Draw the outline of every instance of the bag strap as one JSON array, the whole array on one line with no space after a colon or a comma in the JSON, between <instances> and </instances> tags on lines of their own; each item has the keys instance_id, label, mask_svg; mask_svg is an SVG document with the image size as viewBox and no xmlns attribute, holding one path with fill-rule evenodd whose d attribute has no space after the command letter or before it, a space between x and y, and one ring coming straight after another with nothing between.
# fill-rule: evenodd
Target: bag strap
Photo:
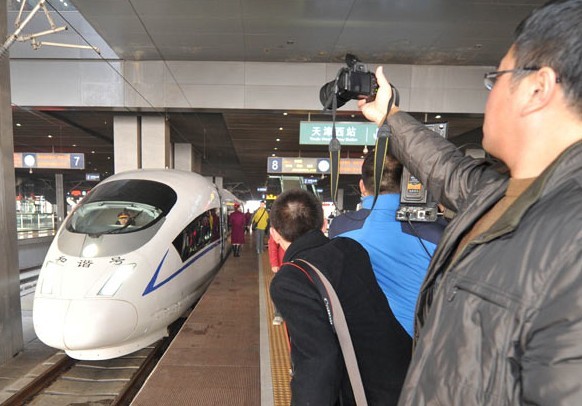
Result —
<instances>
[{"instance_id":1,"label":"bag strap","mask_svg":"<svg viewBox=\"0 0 582 406\"><path fill-rule=\"evenodd\" d=\"M363 385L353 345L341 303L332 285L319 269L309 262L302 259L297 259L309 266L306 270L293 262L289 262L285 263L296 267L305 273L309 280L313 283L320 294L323 300L331 327L336 334L343 354L344 360L356 402L357 406L367 406L367 402Z\"/></svg>"},{"instance_id":2,"label":"bag strap","mask_svg":"<svg viewBox=\"0 0 582 406\"><path fill-rule=\"evenodd\" d=\"M263 209L263 211L261 215L257 221L255 222L254 220L253 223L258 224L260 220L261 220L264 215L266 211L266 209Z\"/></svg>"}]
</instances>

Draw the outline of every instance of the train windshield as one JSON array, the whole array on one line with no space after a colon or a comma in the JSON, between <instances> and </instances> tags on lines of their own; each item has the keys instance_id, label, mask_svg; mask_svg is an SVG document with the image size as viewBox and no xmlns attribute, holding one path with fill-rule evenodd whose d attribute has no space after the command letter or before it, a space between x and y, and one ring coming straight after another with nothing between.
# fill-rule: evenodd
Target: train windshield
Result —
<instances>
[{"instance_id":1,"label":"train windshield","mask_svg":"<svg viewBox=\"0 0 582 406\"><path fill-rule=\"evenodd\" d=\"M143 180L121 180L107 183L96 187L80 204L75 210L67 224L67 229L72 232L96 235L109 234L120 234L134 232L149 227L167 214L176 201L177 197L175 191L168 186L158 182Z\"/></svg>"}]
</instances>

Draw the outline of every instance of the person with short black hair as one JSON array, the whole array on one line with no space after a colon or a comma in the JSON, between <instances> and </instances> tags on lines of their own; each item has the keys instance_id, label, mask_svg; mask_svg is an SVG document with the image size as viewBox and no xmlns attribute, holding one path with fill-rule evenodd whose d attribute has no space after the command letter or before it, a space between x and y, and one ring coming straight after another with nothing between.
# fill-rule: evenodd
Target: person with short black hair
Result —
<instances>
[{"instance_id":1,"label":"person with short black hair","mask_svg":"<svg viewBox=\"0 0 582 406\"><path fill-rule=\"evenodd\" d=\"M281 194L271 208L271 235L286 251L283 264L273 279L270 288L271 297L286 323L290 337L293 372L291 381L292 405L356 405L338 340L330 324L323 300L312 281L300 268L306 266L301 260L306 260L318 268L331 283L339 298L346 318L364 387L366 397L369 405L396 405L410 356L412 339L398 325L374 276L366 249L350 238L336 238L330 241L323 233L324 220L321 202L309 192L299 189L292 189Z\"/></svg>"},{"instance_id":2,"label":"person with short black hair","mask_svg":"<svg viewBox=\"0 0 582 406\"><path fill-rule=\"evenodd\" d=\"M400 187L403 170L403 165L389 153L386 157L380 183L380 191L373 209L374 195L374 165L375 153L373 149L365 157L362 167L362 175L359 186L362 197L362 210L346 213L335 218L329 229L329 238L338 236L351 238L359 242L368 252L376 278L388 300L391 309L401 326L412 338L414 327L414 311L419 292L433 254L444 230L445 224L439 222L417 222L413 224L396 220L396 214L400 206Z\"/></svg>"},{"instance_id":3,"label":"person with short black hair","mask_svg":"<svg viewBox=\"0 0 582 406\"><path fill-rule=\"evenodd\" d=\"M515 404L582 405L582 242L582 0L550 1L532 12L516 29L513 43L496 71L485 74L485 85L490 92L485 109L483 144L486 151L502 161L510 171L502 174L486 162L463 156L456 147L397 108L387 111L392 90L380 67L375 73L379 86L375 101L358 101L365 117L381 126L388 112L387 123L392 131L389 141L390 150L429 190L436 199L458 213L446 229L429 268L416 308L415 348L399 405L511 405Z\"/></svg>"}]
</instances>

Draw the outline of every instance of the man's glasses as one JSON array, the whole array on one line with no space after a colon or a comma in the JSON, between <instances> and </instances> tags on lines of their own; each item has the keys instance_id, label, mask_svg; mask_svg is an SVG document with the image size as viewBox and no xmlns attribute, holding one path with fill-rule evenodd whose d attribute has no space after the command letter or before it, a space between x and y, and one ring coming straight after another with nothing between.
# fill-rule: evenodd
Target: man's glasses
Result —
<instances>
[{"instance_id":1,"label":"man's glasses","mask_svg":"<svg viewBox=\"0 0 582 406\"><path fill-rule=\"evenodd\" d=\"M487 73L484 76L484 84L487 90L492 90L499 76L507 73L524 72L529 72L536 71L542 68L539 67L526 67L522 68L516 68L516 69L496 71Z\"/></svg>"}]
</instances>

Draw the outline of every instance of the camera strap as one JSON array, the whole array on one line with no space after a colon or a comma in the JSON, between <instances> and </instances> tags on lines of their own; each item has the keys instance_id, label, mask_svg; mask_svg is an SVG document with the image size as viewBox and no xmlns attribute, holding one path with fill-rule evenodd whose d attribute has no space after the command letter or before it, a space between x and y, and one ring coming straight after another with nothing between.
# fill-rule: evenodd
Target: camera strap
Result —
<instances>
[{"instance_id":1,"label":"camera strap","mask_svg":"<svg viewBox=\"0 0 582 406\"><path fill-rule=\"evenodd\" d=\"M390 82L390 86L392 90L392 94L388 104L386 114L378 131L377 135L374 160L374 200L370 210L373 210L377 200L380 190L380 186L385 163L385 160L388 149L388 141L392 131L387 123L388 116L393 106L399 106L399 92Z\"/></svg>"},{"instance_id":2,"label":"camera strap","mask_svg":"<svg viewBox=\"0 0 582 406\"><path fill-rule=\"evenodd\" d=\"M341 145L336 135L336 127L335 125L336 121L337 99L337 91L335 91L333 96L332 105L332 138L329 143L330 163L330 192L332 201L337 209L337 205L336 201L339 181L339 163L340 159Z\"/></svg>"}]
</instances>

